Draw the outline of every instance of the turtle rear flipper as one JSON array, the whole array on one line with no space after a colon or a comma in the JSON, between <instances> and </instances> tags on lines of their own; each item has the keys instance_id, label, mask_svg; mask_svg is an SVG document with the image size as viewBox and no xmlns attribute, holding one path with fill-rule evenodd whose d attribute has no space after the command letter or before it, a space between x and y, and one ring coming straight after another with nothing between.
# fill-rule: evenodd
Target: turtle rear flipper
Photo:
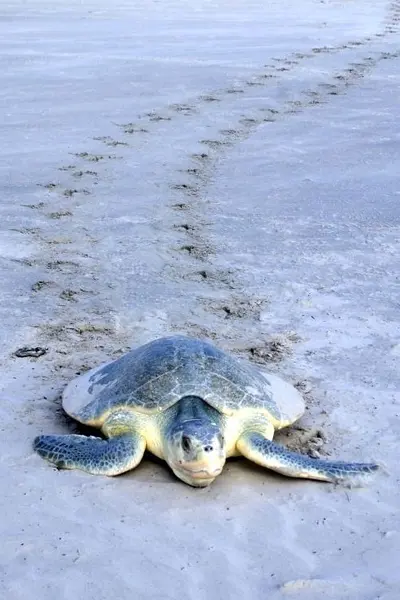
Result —
<instances>
[{"instance_id":1,"label":"turtle rear flipper","mask_svg":"<svg viewBox=\"0 0 400 600\"><path fill-rule=\"evenodd\" d=\"M329 461L314 459L298 453L292 452L281 446L267 439L260 434L255 432L242 435L237 443L238 450L248 459L260 465L284 475L295 478L305 478L337 483L359 483L366 477L379 469L378 464L358 463L352 463L337 461Z\"/></svg>"},{"instance_id":2,"label":"turtle rear flipper","mask_svg":"<svg viewBox=\"0 0 400 600\"><path fill-rule=\"evenodd\" d=\"M132 433L116 436L106 440L96 437L90 437L79 435L41 435L36 437L34 441L34 450L42 457L60 469L78 469L92 474L99 475L115 476L135 468L142 459L146 446L145 439L137 433Z\"/></svg>"}]
</instances>

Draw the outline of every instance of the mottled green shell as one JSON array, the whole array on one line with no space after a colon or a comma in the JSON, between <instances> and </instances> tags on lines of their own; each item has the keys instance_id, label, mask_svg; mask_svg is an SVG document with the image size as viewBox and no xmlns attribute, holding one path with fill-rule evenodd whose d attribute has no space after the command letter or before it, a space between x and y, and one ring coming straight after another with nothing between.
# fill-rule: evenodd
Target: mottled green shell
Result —
<instances>
[{"instance_id":1,"label":"mottled green shell","mask_svg":"<svg viewBox=\"0 0 400 600\"><path fill-rule=\"evenodd\" d=\"M116 407L129 407L142 413L153 413L166 410L186 395L198 396L225 415L232 415L240 409L251 408L268 414L275 424L292 421L299 416L299 405L293 406L293 415L288 402L279 403L280 394L273 393L277 378L272 376L271 380L250 364L241 361L204 341L182 336L174 336L158 339L131 351L118 359L87 372L68 384L63 395L63 407L67 413L83 423L97 424Z\"/></svg>"}]
</instances>

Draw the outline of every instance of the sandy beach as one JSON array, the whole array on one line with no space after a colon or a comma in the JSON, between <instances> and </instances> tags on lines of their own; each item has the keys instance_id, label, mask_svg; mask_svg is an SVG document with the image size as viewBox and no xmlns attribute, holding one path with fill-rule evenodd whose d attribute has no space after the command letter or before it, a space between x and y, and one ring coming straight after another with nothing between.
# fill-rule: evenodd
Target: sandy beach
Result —
<instances>
[{"instance_id":1,"label":"sandy beach","mask_svg":"<svg viewBox=\"0 0 400 600\"><path fill-rule=\"evenodd\" d=\"M400 1L343 0L219 1L95 0L56 3L45 0L3 0L0 9L1 124L0 348L0 496L0 597L9 600L143 599L222 600L241 598L266 600L398 600L400 596L400 494L399 490L400 390L400 189L399 185ZM308 410L296 426L277 435L276 440L308 455L361 462L378 461L384 468L365 487L353 488L282 477L242 459L231 460L211 487L197 490L180 482L164 464L149 456L133 471L116 479L54 469L31 450L37 434L79 432L78 426L61 411L60 392L78 374L143 343L172 332L201 337L292 382L303 394ZM37 358L14 355L21 347L40 347L46 351Z\"/></svg>"}]
</instances>

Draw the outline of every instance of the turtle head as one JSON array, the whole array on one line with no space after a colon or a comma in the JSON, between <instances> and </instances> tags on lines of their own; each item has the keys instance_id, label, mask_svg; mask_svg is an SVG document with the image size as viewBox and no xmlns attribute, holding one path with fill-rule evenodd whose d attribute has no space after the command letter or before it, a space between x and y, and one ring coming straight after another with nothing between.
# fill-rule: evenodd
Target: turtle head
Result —
<instances>
[{"instance_id":1,"label":"turtle head","mask_svg":"<svg viewBox=\"0 0 400 600\"><path fill-rule=\"evenodd\" d=\"M223 436L219 427L209 419L203 418L192 418L177 423L170 431L167 457L167 461L176 476L188 484L195 487L207 487L221 473L226 459L225 445Z\"/></svg>"}]
</instances>

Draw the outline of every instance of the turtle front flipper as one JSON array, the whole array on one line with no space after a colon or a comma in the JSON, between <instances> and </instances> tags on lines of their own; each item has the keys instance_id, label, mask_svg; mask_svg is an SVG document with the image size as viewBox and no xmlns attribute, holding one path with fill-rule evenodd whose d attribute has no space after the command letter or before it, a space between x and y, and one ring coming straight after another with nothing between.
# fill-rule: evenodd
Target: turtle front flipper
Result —
<instances>
[{"instance_id":1,"label":"turtle front flipper","mask_svg":"<svg viewBox=\"0 0 400 600\"><path fill-rule=\"evenodd\" d=\"M378 470L379 466L375 464L340 462L342 461L330 461L314 459L304 455L290 451L283 447L267 439L259 433L252 432L244 434L238 440L237 447L243 456L260 465L284 475L295 478L305 478L337 483L355 483Z\"/></svg>"},{"instance_id":2,"label":"turtle front flipper","mask_svg":"<svg viewBox=\"0 0 400 600\"><path fill-rule=\"evenodd\" d=\"M145 438L134 432L113 437L106 440L96 437L89 437L81 435L41 435L36 437L34 441L34 450L42 457L60 469L77 469L97 475L115 476L135 468L142 459L146 445Z\"/></svg>"}]
</instances>

